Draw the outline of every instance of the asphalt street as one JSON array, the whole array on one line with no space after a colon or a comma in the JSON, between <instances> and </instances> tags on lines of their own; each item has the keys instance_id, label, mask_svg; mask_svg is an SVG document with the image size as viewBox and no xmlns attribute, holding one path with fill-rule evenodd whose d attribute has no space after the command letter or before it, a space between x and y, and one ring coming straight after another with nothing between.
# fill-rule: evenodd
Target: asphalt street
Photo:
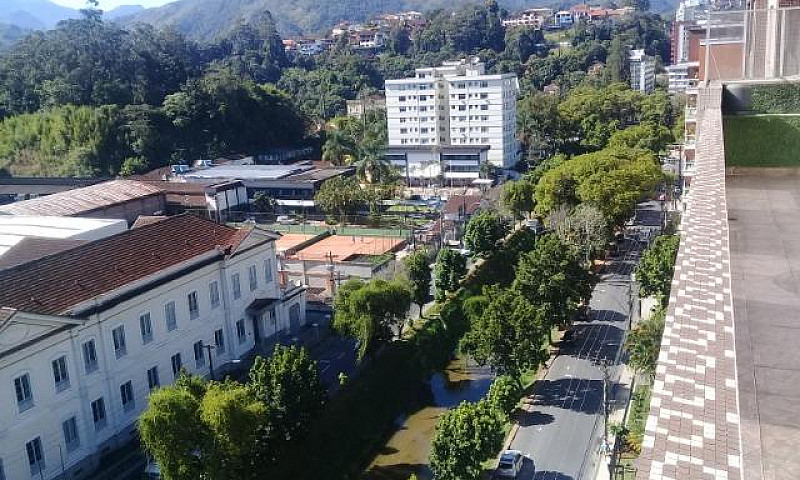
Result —
<instances>
[{"instance_id":1,"label":"asphalt street","mask_svg":"<svg viewBox=\"0 0 800 480\"><path fill-rule=\"evenodd\" d=\"M634 239L624 241L618 254L596 286L590 303L592 312L590 321L577 323L573 326L576 336L571 345L565 345L560 354L553 362L545 378L536 384L533 396L527 399L526 411L519 420L520 428L510 447L524 452L527 458L518 478L529 480L588 480L593 477L602 458L600 452L603 436L603 408L604 362L608 364L610 398L622 408L629 394L615 385L619 375L618 362L632 306L630 276L645 243ZM652 215L658 218L658 205L651 203L642 206L645 211L641 222L637 214L637 225L645 226Z\"/></svg>"}]
</instances>

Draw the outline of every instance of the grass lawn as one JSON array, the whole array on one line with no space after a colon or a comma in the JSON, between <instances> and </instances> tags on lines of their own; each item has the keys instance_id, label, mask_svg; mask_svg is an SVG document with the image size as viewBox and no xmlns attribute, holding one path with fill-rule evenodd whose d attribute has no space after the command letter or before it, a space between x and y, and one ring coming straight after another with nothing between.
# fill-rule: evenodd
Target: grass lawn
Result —
<instances>
[{"instance_id":1,"label":"grass lawn","mask_svg":"<svg viewBox=\"0 0 800 480\"><path fill-rule=\"evenodd\" d=\"M724 118L724 135L726 158L726 166L731 167L800 167L800 117L796 116L789 117L771 116L729 116Z\"/></svg>"}]
</instances>

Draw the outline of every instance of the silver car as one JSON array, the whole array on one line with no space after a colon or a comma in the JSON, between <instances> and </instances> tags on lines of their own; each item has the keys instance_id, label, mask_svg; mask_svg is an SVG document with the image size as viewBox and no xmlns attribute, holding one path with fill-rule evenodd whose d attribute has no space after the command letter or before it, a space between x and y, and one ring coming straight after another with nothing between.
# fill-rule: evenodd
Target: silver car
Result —
<instances>
[{"instance_id":1,"label":"silver car","mask_svg":"<svg viewBox=\"0 0 800 480\"><path fill-rule=\"evenodd\" d=\"M517 450L507 450L502 453L496 472L496 476L500 478L516 478L523 466L524 454Z\"/></svg>"}]
</instances>

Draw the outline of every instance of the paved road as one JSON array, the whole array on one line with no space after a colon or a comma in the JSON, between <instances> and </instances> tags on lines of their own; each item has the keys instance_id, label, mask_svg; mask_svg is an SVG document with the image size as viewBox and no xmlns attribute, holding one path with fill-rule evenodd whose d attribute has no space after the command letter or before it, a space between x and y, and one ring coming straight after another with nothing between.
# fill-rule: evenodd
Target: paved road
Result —
<instances>
[{"instance_id":1,"label":"paved road","mask_svg":"<svg viewBox=\"0 0 800 480\"><path fill-rule=\"evenodd\" d=\"M519 478L527 480L589 480L596 472L603 432L603 370L601 366L604 360L616 365L629 321L628 317L631 307L630 274L638 259L643 244L634 240L625 240L618 256L595 288L591 301L592 317L591 322L579 322L574 326L576 337L572 345L566 346L554 361L545 378L538 383L533 397L529 399L528 412L520 418L520 428L510 447L525 452L529 456ZM628 393L613 386L610 394L621 406L627 398ZM612 366L610 370L613 385L619 376L618 367ZM651 203L644 210L652 211L659 206Z\"/></svg>"}]
</instances>

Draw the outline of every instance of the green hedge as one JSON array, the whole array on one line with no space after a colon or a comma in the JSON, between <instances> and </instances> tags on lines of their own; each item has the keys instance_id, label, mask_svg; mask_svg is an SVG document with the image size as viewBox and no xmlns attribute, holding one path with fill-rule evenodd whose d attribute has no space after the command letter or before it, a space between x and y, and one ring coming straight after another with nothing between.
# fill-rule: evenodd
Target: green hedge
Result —
<instances>
[{"instance_id":1,"label":"green hedge","mask_svg":"<svg viewBox=\"0 0 800 480\"><path fill-rule=\"evenodd\" d=\"M746 167L800 167L800 117L756 116L731 116L724 118L724 135L726 162L727 167L737 166Z\"/></svg>"},{"instance_id":2,"label":"green hedge","mask_svg":"<svg viewBox=\"0 0 800 480\"><path fill-rule=\"evenodd\" d=\"M751 87L750 109L754 112L772 114L795 113L800 113L800 87L796 84L781 84L777 85L759 85Z\"/></svg>"}]
</instances>

